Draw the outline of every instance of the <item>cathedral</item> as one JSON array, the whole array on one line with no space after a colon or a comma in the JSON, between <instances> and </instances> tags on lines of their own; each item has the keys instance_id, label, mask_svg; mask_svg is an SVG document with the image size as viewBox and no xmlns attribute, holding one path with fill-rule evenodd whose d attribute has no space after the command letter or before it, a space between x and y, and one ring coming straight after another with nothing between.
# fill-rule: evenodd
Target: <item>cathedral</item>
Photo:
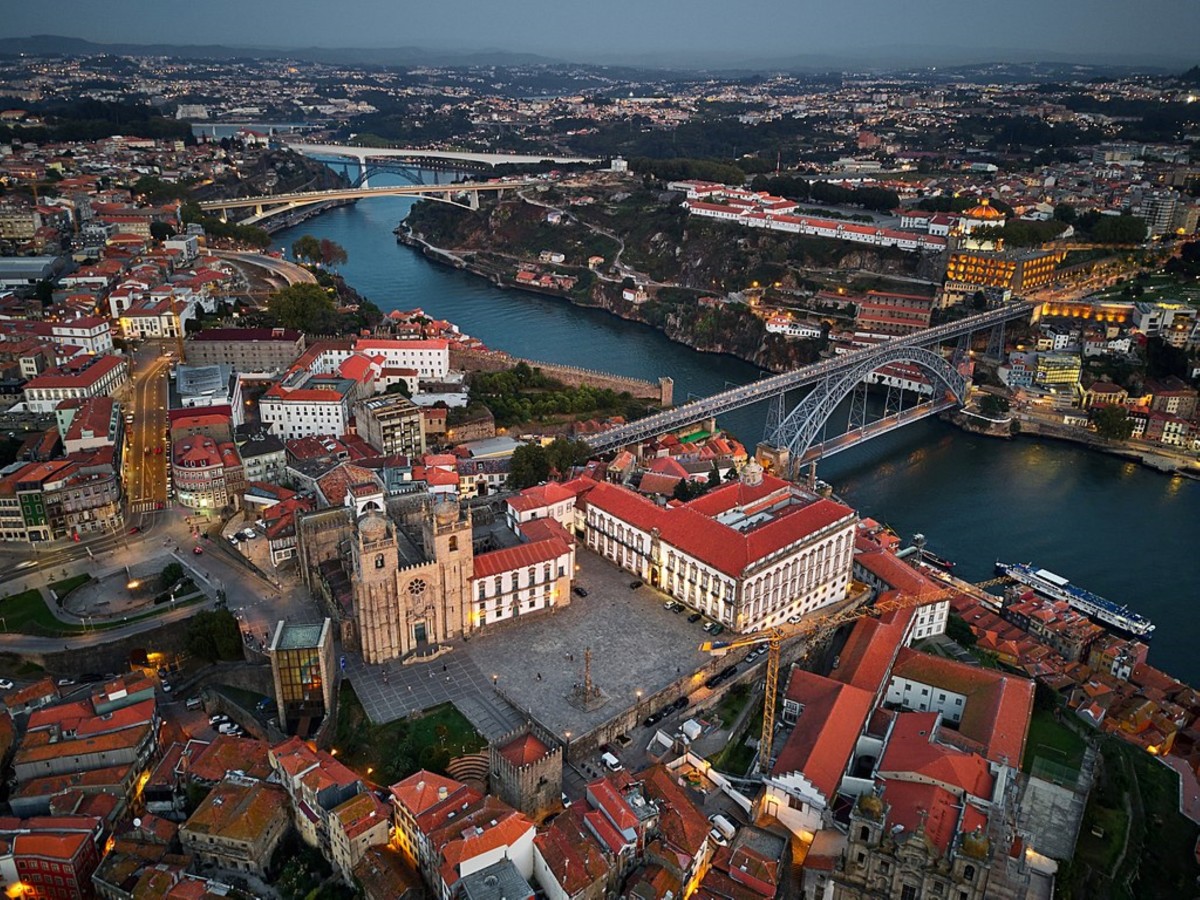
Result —
<instances>
[{"instance_id":1,"label":"cathedral","mask_svg":"<svg viewBox=\"0 0 1200 900\"><path fill-rule=\"evenodd\" d=\"M474 553L471 516L454 501L441 501L422 514L420 547L415 547L387 514L371 509L358 514L349 537L349 556L343 560L350 582L353 621L342 632L351 643L356 642L365 661L376 665L438 644L460 638L486 626L569 604L574 563L574 538L555 521L530 523L520 532L521 544L480 554Z\"/></svg>"}]
</instances>

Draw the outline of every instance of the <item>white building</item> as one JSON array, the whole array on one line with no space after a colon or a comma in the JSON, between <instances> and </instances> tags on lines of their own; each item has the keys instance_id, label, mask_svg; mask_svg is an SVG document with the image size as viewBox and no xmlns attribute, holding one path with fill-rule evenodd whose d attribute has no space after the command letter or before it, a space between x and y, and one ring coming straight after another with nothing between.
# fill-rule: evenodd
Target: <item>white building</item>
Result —
<instances>
[{"instance_id":1,"label":"white building","mask_svg":"<svg viewBox=\"0 0 1200 900\"><path fill-rule=\"evenodd\" d=\"M317 435L341 436L347 432L354 400L356 383L350 379L336 376L316 375L300 370L293 373L267 390L259 402L260 419L272 434L284 440Z\"/></svg>"},{"instance_id":2,"label":"white building","mask_svg":"<svg viewBox=\"0 0 1200 900\"><path fill-rule=\"evenodd\" d=\"M128 367L125 360L115 356L78 356L65 365L43 372L32 379L24 386L24 399L30 412L41 413L54 411L63 399L85 399L95 396L108 396L128 380Z\"/></svg>"},{"instance_id":3,"label":"white building","mask_svg":"<svg viewBox=\"0 0 1200 900\"><path fill-rule=\"evenodd\" d=\"M662 508L625 488L606 483L598 484L586 497L586 541L589 548L684 603L737 632L750 632L788 621L845 599L850 583L856 513L845 505L804 493L789 483L765 474L753 460L744 469L740 483L726 485L682 506Z\"/></svg>"},{"instance_id":4,"label":"white building","mask_svg":"<svg viewBox=\"0 0 1200 900\"><path fill-rule=\"evenodd\" d=\"M770 317L767 321L765 327L768 333L782 334L788 337L802 339L819 339L822 335L822 330L820 326L806 321L797 321L790 316L781 314Z\"/></svg>"}]
</instances>

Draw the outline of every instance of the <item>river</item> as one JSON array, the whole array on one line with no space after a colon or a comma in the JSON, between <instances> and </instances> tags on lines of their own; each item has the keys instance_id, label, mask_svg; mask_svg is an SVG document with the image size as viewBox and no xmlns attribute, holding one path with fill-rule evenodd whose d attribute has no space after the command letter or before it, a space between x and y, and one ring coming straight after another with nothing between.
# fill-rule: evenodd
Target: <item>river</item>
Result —
<instances>
[{"instance_id":1,"label":"river","mask_svg":"<svg viewBox=\"0 0 1200 900\"><path fill-rule=\"evenodd\" d=\"M1200 483L1162 475L1120 460L1061 443L1020 438L1009 442L969 435L941 422L926 420L829 459L819 474L863 514L887 523L905 537L923 531L932 550L959 563L955 573L974 582L990 578L995 560L1034 562L1112 600L1129 604L1157 623L1150 662L1192 684L1200 684L1200 620L1185 608L1200 599L1200 554L1192 546L1191 529L1200 517ZM403 198L379 198L334 210L275 236L276 246L287 246L303 233L338 241L350 256L341 271L352 285L386 311L419 307L493 346L523 356L651 379L667 374L674 378L676 401L753 380L762 374L756 367L733 358L700 353L669 341L656 330L551 298L499 288L466 273L433 264L416 251L396 242L392 230L414 202ZM723 416L720 423L751 448L762 435L767 407L762 405ZM372 184L390 183L380 174Z\"/></svg>"}]
</instances>

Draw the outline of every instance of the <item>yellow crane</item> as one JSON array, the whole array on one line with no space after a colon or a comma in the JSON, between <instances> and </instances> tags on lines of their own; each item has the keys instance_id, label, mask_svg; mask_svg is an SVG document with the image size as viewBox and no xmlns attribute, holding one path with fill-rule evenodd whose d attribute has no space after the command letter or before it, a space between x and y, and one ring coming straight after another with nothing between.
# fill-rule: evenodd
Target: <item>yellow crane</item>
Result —
<instances>
[{"instance_id":1,"label":"yellow crane","mask_svg":"<svg viewBox=\"0 0 1200 900\"><path fill-rule=\"evenodd\" d=\"M766 644L768 649L764 698L764 710L760 743L758 751L758 766L760 773L766 774L772 756L781 648L786 641L824 630L833 629L868 616L877 617L888 612L932 604L962 591L957 586L947 586L912 594L900 593L896 596L879 600L868 606L854 604L831 613L818 615L794 624L777 625L727 642L705 642L700 649L710 653L722 653L753 644Z\"/></svg>"}]
</instances>

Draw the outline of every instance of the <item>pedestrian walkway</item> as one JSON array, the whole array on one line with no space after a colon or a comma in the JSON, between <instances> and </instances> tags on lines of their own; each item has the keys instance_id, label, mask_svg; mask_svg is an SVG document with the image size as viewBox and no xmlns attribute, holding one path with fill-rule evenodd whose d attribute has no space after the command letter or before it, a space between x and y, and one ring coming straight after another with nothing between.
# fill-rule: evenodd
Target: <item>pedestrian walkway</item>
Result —
<instances>
[{"instance_id":1,"label":"pedestrian walkway","mask_svg":"<svg viewBox=\"0 0 1200 900\"><path fill-rule=\"evenodd\" d=\"M473 660L463 652L461 646L451 645L455 648L430 662L402 665L397 661L381 665L368 665L356 654L345 654L345 677L349 679L368 717L376 724L384 724L447 702L451 702L486 739L493 740L511 732L523 722L522 716L497 693L490 677L483 674Z\"/></svg>"}]
</instances>

